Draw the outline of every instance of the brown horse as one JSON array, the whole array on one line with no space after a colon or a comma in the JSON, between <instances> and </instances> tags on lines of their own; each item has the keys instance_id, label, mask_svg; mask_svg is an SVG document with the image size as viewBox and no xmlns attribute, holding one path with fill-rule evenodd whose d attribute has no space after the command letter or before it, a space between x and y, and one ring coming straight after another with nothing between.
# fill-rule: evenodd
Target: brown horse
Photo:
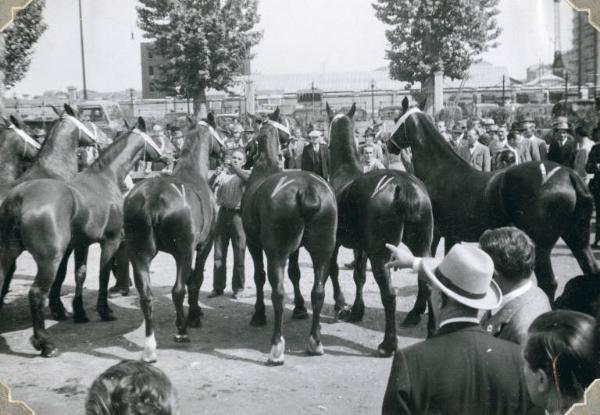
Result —
<instances>
[{"instance_id":1,"label":"brown horse","mask_svg":"<svg viewBox=\"0 0 600 415\"><path fill-rule=\"evenodd\" d=\"M53 356L57 350L45 329L43 311L50 287L54 283L60 263L74 250L75 256L76 291L73 301L74 318L76 322L88 322L82 303L82 292L86 274L87 257L89 245L99 242L101 246L100 271L100 284L97 310L103 320L115 319L107 303L108 279L114 254L120 243L123 224L122 204L123 200L119 184L134 165L146 152L148 159L156 160L162 157L157 145L144 133L145 124L140 118L137 128L125 133L108 147L94 164L79 174L69 183L53 179L42 179L25 182L11 190L0 208L0 275L3 279L9 267L23 250L28 250L36 262L38 270L29 293L34 334L31 340L33 346L47 357ZM50 301L56 307L63 307L58 295ZM58 289L63 281L57 281ZM52 293L60 293L59 289Z\"/></svg>"},{"instance_id":2,"label":"brown horse","mask_svg":"<svg viewBox=\"0 0 600 415\"><path fill-rule=\"evenodd\" d=\"M592 198L584 183L573 170L549 161L524 163L491 173L484 173L477 171L459 157L435 128L429 117L415 108L408 110L408 100L403 101L404 113L398 120L388 145L390 152L397 153L408 145L412 148L415 173L427 186L433 205L436 235L446 237L446 251L455 243L462 241L477 241L484 230L510 225L516 226L528 234L536 245L535 273L540 286L553 301L557 285L550 261L551 249L561 236L572 252L585 274L596 273L600 271L589 247L590 223L593 206Z\"/></svg>"},{"instance_id":3,"label":"brown horse","mask_svg":"<svg viewBox=\"0 0 600 415\"><path fill-rule=\"evenodd\" d=\"M264 297L265 274L263 260L263 250L267 258L268 277L272 288L272 300L274 311L274 325L268 364L279 365L284 363L285 342L282 335L284 288L284 269L287 259L297 262L299 247L304 246L312 258L315 277L311 297L313 316L311 331L308 343L308 352L312 354L323 354L320 332L320 315L324 298L324 285L328 272L328 265L335 246L335 234L337 226L337 210L335 196L327 182L312 173L297 171L282 171L279 162L280 142L286 143L289 139L289 131L282 122L278 108L261 125L258 135L259 156L256 160L242 200L242 218L247 240L247 245L253 259L255 271L254 276L257 291L255 309L251 322L252 326L266 324ZM297 275L289 274L294 285L296 313L305 316L304 301L299 290L299 271Z\"/></svg>"},{"instance_id":4,"label":"brown horse","mask_svg":"<svg viewBox=\"0 0 600 415\"><path fill-rule=\"evenodd\" d=\"M4 119L4 125L0 127L0 186L6 185L19 177L22 173L24 161L33 161L37 156L41 145L31 137L25 129L25 126L17 119L11 115L9 119Z\"/></svg>"},{"instance_id":5,"label":"brown horse","mask_svg":"<svg viewBox=\"0 0 600 415\"><path fill-rule=\"evenodd\" d=\"M199 291L203 280L204 264L212 247L213 233L216 216L215 200L207 182L210 155L221 158L223 143L215 130L216 125L210 113L208 119L197 124L191 121L179 161L170 177L148 179L137 185L126 197L124 208L125 220L125 241L134 272L135 283L139 293L141 306L145 318L146 338L142 359L149 362L156 362L156 345L152 308L153 296L150 284L150 263L159 251L167 252L175 258L177 270L172 296L177 315L176 320L177 333L174 337L175 342L188 342L187 327L200 327L202 311L198 304ZM183 304L187 284L189 291L189 314L186 320ZM196 256L193 270L192 263L195 252Z\"/></svg>"},{"instance_id":6,"label":"brown horse","mask_svg":"<svg viewBox=\"0 0 600 415\"><path fill-rule=\"evenodd\" d=\"M330 144L331 171L330 182L335 190L338 207L338 225L336 250L332 258L330 271L335 292L339 292L337 255L340 245L355 250L354 280L356 285L356 297L350 313L344 313L340 316L350 321L361 321L364 313L363 288L366 278L366 260L370 261L375 279L379 287L386 320L384 340L378 347L378 355L389 356L396 350L397 344L395 316L396 306L396 295L391 283L390 270L384 265L390 261L390 252L386 247L386 243L396 245L402 240L418 257L429 256L433 233L433 217L430 199L422 182L407 173L395 170L376 170L363 175L354 138L354 123L352 119L356 106L352 106L348 114L334 115L327 103L326 107L330 122ZM409 323L420 318L426 307L426 298L420 298L406 318ZM341 301L336 294L336 303Z\"/></svg>"}]
</instances>

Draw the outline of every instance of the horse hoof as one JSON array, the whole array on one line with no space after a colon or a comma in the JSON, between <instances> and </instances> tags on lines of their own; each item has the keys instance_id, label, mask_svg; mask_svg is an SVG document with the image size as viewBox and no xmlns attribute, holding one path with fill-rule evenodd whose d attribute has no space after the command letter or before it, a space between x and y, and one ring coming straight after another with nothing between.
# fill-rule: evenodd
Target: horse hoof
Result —
<instances>
[{"instance_id":1,"label":"horse hoof","mask_svg":"<svg viewBox=\"0 0 600 415\"><path fill-rule=\"evenodd\" d=\"M377 353L378 357L382 357L384 358L392 356L395 352L397 346L393 344L389 344L384 341L379 345L377 349Z\"/></svg>"},{"instance_id":2,"label":"horse hoof","mask_svg":"<svg viewBox=\"0 0 600 415\"><path fill-rule=\"evenodd\" d=\"M307 348L307 354L311 355L312 356L319 356L324 354L324 350L322 342L317 342L314 338L313 336L310 336L308 341Z\"/></svg>"},{"instance_id":3,"label":"horse hoof","mask_svg":"<svg viewBox=\"0 0 600 415\"><path fill-rule=\"evenodd\" d=\"M80 324L78 323L87 323L89 322L89 318L85 315L87 314L75 314L73 317L74 323Z\"/></svg>"},{"instance_id":4,"label":"horse hoof","mask_svg":"<svg viewBox=\"0 0 600 415\"><path fill-rule=\"evenodd\" d=\"M337 308L335 308L335 318L338 322L340 320L342 321L346 321L350 318L351 310L349 306L345 305L345 306Z\"/></svg>"},{"instance_id":5,"label":"horse hoof","mask_svg":"<svg viewBox=\"0 0 600 415\"><path fill-rule=\"evenodd\" d=\"M50 343L43 343L38 339L35 336L30 337L30 342L36 350L41 352L41 357L54 357L58 354L58 350L55 346Z\"/></svg>"},{"instance_id":6,"label":"horse hoof","mask_svg":"<svg viewBox=\"0 0 600 415\"><path fill-rule=\"evenodd\" d=\"M59 306L51 306L50 309L51 313L51 317L56 321L64 321L70 318L71 315L66 310L62 304Z\"/></svg>"},{"instance_id":7,"label":"horse hoof","mask_svg":"<svg viewBox=\"0 0 600 415\"><path fill-rule=\"evenodd\" d=\"M177 343L189 343L190 341L188 335L184 335L176 334L174 336L174 341Z\"/></svg>"},{"instance_id":8,"label":"horse hoof","mask_svg":"<svg viewBox=\"0 0 600 415\"><path fill-rule=\"evenodd\" d=\"M109 321L115 321L116 319L115 315L114 314L110 308L106 308L98 311L98 313L102 321L108 322Z\"/></svg>"},{"instance_id":9,"label":"horse hoof","mask_svg":"<svg viewBox=\"0 0 600 415\"><path fill-rule=\"evenodd\" d=\"M292 316L293 319L300 320L304 320L308 318L309 317L307 309L303 306L302 307L298 307L294 308Z\"/></svg>"},{"instance_id":10,"label":"horse hoof","mask_svg":"<svg viewBox=\"0 0 600 415\"><path fill-rule=\"evenodd\" d=\"M200 317L201 316L195 316L193 317L188 317L187 325L191 328L198 328L202 327L202 323Z\"/></svg>"},{"instance_id":11,"label":"horse hoof","mask_svg":"<svg viewBox=\"0 0 600 415\"><path fill-rule=\"evenodd\" d=\"M279 366L284 364L285 341L282 335L279 343L271 346L271 348L266 365L269 366Z\"/></svg>"},{"instance_id":12,"label":"horse hoof","mask_svg":"<svg viewBox=\"0 0 600 415\"><path fill-rule=\"evenodd\" d=\"M157 361L157 357L155 353L151 354L149 354L143 353L142 358L143 361L147 363L156 363Z\"/></svg>"},{"instance_id":13,"label":"horse hoof","mask_svg":"<svg viewBox=\"0 0 600 415\"><path fill-rule=\"evenodd\" d=\"M340 319L347 322L352 323L354 323L362 321L364 314L364 309L362 308L358 308L353 306L352 308L342 310L340 313Z\"/></svg>"},{"instance_id":14,"label":"horse hoof","mask_svg":"<svg viewBox=\"0 0 600 415\"><path fill-rule=\"evenodd\" d=\"M254 314L252 317L250 324L252 326L258 327L261 326L265 326L267 323L266 315L260 315Z\"/></svg>"},{"instance_id":15,"label":"horse hoof","mask_svg":"<svg viewBox=\"0 0 600 415\"><path fill-rule=\"evenodd\" d=\"M405 318L401 325L403 327L408 327L408 328L417 326L419 324L421 320L421 316L417 313L409 312Z\"/></svg>"}]
</instances>

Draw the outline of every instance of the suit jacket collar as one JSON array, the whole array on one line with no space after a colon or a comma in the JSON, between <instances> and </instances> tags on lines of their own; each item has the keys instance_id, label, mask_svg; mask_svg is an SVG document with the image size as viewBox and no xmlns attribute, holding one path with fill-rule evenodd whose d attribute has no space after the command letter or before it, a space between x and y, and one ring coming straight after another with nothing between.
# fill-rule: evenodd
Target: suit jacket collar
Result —
<instances>
[{"instance_id":1,"label":"suit jacket collar","mask_svg":"<svg viewBox=\"0 0 600 415\"><path fill-rule=\"evenodd\" d=\"M451 323L444 326L440 328L437 332L434 337L438 337L459 331L473 331L484 332L480 325L476 323L466 322L457 322L455 323Z\"/></svg>"}]
</instances>

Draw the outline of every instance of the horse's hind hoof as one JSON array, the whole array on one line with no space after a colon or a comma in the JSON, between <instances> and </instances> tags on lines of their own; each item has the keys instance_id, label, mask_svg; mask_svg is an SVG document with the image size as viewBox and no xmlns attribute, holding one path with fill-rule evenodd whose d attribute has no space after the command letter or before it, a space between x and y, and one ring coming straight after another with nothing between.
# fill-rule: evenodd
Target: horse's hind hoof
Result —
<instances>
[{"instance_id":1,"label":"horse's hind hoof","mask_svg":"<svg viewBox=\"0 0 600 415\"><path fill-rule=\"evenodd\" d=\"M83 314L75 314L73 317L74 323L78 324L83 323L88 323L89 321L89 319L85 313Z\"/></svg>"},{"instance_id":2,"label":"horse's hind hoof","mask_svg":"<svg viewBox=\"0 0 600 415\"><path fill-rule=\"evenodd\" d=\"M64 321L69 319L71 315L66 310L62 304L59 306L51 306L50 309L51 313L51 317L56 321Z\"/></svg>"},{"instance_id":3,"label":"horse's hind hoof","mask_svg":"<svg viewBox=\"0 0 600 415\"><path fill-rule=\"evenodd\" d=\"M354 306L349 309L342 310L340 313L340 319L347 322L352 323L356 323L362 321L364 314L364 307L358 307Z\"/></svg>"},{"instance_id":4,"label":"horse's hind hoof","mask_svg":"<svg viewBox=\"0 0 600 415\"><path fill-rule=\"evenodd\" d=\"M311 335L308 342L306 351L308 355L313 356L319 356L324 354L324 350L322 342L317 342L312 335Z\"/></svg>"},{"instance_id":5,"label":"horse's hind hoof","mask_svg":"<svg viewBox=\"0 0 600 415\"><path fill-rule=\"evenodd\" d=\"M308 318L309 316L306 307L302 306L300 307L295 307L293 311L292 318L298 320L304 320Z\"/></svg>"},{"instance_id":6,"label":"horse's hind hoof","mask_svg":"<svg viewBox=\"0 0 600 415\"><path fill-rule=\"evenodd\" d=\"M188 316L187 325L188 327L193 328L198 328L202 327L202 324L200 316L198 315L199 316L189 317Z\"/></svg>"},{"instance_id":7,"label":"horse's hind hoof","mask_svg":"<svg viewBox=\"0 0 600 415\"><path fill-rule=\"evenodd\" d=\"M395 352L396 348L396 344L391 344L387 343L384 341L378 346L377 351L377 356L380 357L386 358L392 356Z\"/></svg>"},{"instance_id":8,"label":"horse's hind hoof","mask_svg":"<svg viewBox=\"0 0 600 415\"><path fill-rule=\"evenodd\" d=\"M344 307L335 307L334 311L335 315L335 320L338 321L345 321L349 318L351 311L350 307L347 305L342 306Z\"/></svg>"},{"instance_id":9,"label":"horse's hind hoof","mask_svg":"<svg viewBox=\"0 0 600 415\"><path fill-rule=\"evenodd\" d=\"M185 335L175 334L173 340L177 343L189 343L190 341L188 335Z\"/></svg>"},{"instance_id":10,"label":"horse's hind hoof","mask_svg":"<svg viewBox=\"0 0 600 415\"><path fill-rule=\"evenodd\" d=\"M280 366L284 365L284 360L278 361L274 361L269 359L265 364L266 366L273 367Z\"/></svg>"},{"instance_id":11,"label":"horse's hind hoof","mask_svg":"<svg viewBox=\"0 0 600 415\"><path fill-rule=\"evenodd\" d=\"M51 357L55 357L58 353L58 348L53 345L54 344L48 343L44 344L38 339L34 336L30 337L30 342L35 349L41 352L41 356L50 358Z\"/></svg>"},{"instance_id":12,"label":"horse's hind hoof","mask_svg":"<svg viewBox=\"0 0 600 415\"><path fill-rule=\"evenodd\" d=\"M258 327L261 326L265 326L267 323L266 315L260 315L254 314L251 319L250 324L252 326Z\"/></svg>"},{"instance_id":13,"label":"horse's hind hoof","mask_svg":"<svg viewBox=\"0 0 600 415\"><path fill-rule=\"evenodd\" d=\"M98 310L98 313L102 321L108 322L109 321L114 321L117 319L111 309L107 307L107 308L102 309Z\"/></svg>"},{"instance_id":14,"label":"horse's hind hoof","mask_svg":"<svg viewBox=\"0 0 600 415\"><path fill-rule=\"evenodd\" d=\"M402 323L401 324L402 327L410 328L411 327L415 327L419 324L421 320L421 316L417 313L409 312Z\"/></svg>"}]
</instances>

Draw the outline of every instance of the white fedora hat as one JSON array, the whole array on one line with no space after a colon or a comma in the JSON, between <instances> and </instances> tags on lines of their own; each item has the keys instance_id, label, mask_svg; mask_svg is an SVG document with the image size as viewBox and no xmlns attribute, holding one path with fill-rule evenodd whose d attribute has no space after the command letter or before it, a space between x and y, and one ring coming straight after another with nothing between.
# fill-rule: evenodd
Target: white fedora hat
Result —
<instances>
[{"instance_id":1,"label":"white fedora hat","mask_svg":"<svg viewBox=\"0 0 600 415\"><path fill-rule=\"evenodd\" d=\"M323 134L318 130L314 130L310 132L309 135L310 138L318 138L322 136Z\"/></svg>"},{"instance_id":2,"label":"white fedora hat","mask_svg":"<svg viewBox=\"0 0 600 415\"><path fill-rule=\"evenodd\" d=\"M488 310L496 308L501 304L502 298L501 290L493 279L494 265L489 255L475 246L456 244L436 268L434 260L424 260L423 267L427 276L431 283L451 298L464 305L475 309Z\"/></svg>"}]
</instances>

